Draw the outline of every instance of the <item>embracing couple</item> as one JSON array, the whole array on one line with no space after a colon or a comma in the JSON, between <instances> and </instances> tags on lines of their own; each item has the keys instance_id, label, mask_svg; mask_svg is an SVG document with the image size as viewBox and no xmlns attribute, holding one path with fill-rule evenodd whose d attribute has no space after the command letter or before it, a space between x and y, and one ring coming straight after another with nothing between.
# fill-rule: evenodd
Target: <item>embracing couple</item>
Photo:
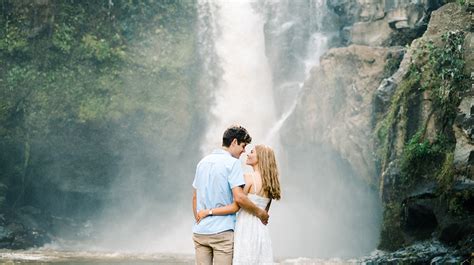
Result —
<instances>
[{"instance_id":1,"label":"embracing couple","mask_svg":"<svg viewBox=\"0 0 474 265\"><path fill-rule=\"evenodd\" d=\"M280 200L280 186L277 167L274 153L272 149L263 145L256 145L247 156L246 164L253 168L253 172L244 174L239 158L252 139L245 128L238 126L232 126L224 132L222 144L222 148L214 150L211 154L206 156L198 163L193 184L193 211L196 222L193 227L193 237L196 255L196 265L227 264L273 264L273 256L269 232L266 226L269 217L268 212L272 199Z\"/></svg>"}]
</instances>

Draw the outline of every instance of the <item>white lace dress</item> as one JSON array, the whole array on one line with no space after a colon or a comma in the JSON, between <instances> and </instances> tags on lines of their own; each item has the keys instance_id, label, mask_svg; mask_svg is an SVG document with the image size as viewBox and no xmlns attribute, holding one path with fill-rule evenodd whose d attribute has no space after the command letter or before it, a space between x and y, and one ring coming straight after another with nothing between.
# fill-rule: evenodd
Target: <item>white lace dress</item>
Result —
<instances>
[{"instance_id":1,"label":"white lace dress","mask_svg":"<svg viewBox=\"0 0 474 265\"><path fill-rule=\"evenodd\" d=\"M234 248L233 265L266 265L273 264L273 257L272 246L270 237L268 227L262 224L260 220L255 216L242 209L238 212L234 235ZM265 209L270 200L271 199L249 193L248 198L256 205L261 208Z\"/></svg>"}]
</instances>

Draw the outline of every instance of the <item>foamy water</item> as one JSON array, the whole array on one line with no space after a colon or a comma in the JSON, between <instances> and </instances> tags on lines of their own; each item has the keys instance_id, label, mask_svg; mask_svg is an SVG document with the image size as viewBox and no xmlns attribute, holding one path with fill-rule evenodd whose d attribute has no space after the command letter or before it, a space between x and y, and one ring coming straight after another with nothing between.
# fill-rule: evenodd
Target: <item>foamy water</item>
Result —
<instances>
[{"instance_id":1,"label":"foamy water","mask_svg":"<svg viewBox=\"0 0 474 265\"><path fill-rule=\"evenodd\" d=\"M133 264L137 265L142 264L157 264L164 265L171 264L175 265L180 264L194 264L194 257L193 255L166 253L136 253L114 252L88 251L71 251L40 248L41 249L24 250L20 251L4 250L0 250L0 262L3 264L15 264L19 263L34 264L91 264Z\"/></svg>"},{"instance_id":2,"label":"foamy water","mask_svg":"<svg viewBox=\"0 0 474 265\"><path fill-rule=\"evenodd\" d=\"M99 265L120 264L143 265L154 264L165 265L194 264L194 254L156 253L137 253L115 252L91 251L74 251L60 250L48 248L39 248L37 249L16 251L10 250L0 250L0 264L53 264L76 265L83 265L90 264ZM274 265L320 265L318 264L331 265L358 264L356 260L328 259L313 259L300 257L298 258L284 258L276 261Z\"/></svg>"}]
</instances>

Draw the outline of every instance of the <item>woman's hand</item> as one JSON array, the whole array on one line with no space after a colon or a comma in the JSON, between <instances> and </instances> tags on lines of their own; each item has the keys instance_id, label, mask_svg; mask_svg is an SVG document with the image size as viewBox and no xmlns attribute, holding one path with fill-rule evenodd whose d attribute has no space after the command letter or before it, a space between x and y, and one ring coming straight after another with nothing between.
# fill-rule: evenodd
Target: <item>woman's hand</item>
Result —
<instances>
[{"instance_id":1,"label":"woman's hand","mask_svg":"<svg viewBox=\"0 0 474 265\"><path fill-rule=\"evenodd\" d=\"M204 210L200 210L197 215L197 219L196 221L198 224L201 220L209 215L209 210L205 209Z\"/></svg>"}]
</instances>

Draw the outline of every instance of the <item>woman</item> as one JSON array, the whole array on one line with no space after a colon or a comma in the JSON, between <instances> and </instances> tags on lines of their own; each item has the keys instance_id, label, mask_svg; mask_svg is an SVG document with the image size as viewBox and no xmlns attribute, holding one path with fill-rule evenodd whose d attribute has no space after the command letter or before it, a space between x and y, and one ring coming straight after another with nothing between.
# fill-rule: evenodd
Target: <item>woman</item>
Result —
<instances>
[{"instance_id":1,"label":"woman","mask_svg":"<svg viewBox=\"0 0 474 265\"><path fill-rule=\"evenodd\" d=\"M260 208L264 208L268 211L270 207L272 199L280 200L280 185L279 181L278 170L274 153L270 147L263 145L256 145L247 156L246 164L251 166L254 172L245 174L244 176L246 184L245 183L244 191L252 202ZM234 251L233 264L243 264L247 265L252 264L273 264L273 255L269 233L267 226L263 225L259 219L242 209L238 214L234 234ZM225 215L234 213L239 210L239 206L235 203L214 209L206 209L199 211L197 216L198 222L203 218L207 217L211 211L213 215Z\"/></svg>"}]
</instances>

